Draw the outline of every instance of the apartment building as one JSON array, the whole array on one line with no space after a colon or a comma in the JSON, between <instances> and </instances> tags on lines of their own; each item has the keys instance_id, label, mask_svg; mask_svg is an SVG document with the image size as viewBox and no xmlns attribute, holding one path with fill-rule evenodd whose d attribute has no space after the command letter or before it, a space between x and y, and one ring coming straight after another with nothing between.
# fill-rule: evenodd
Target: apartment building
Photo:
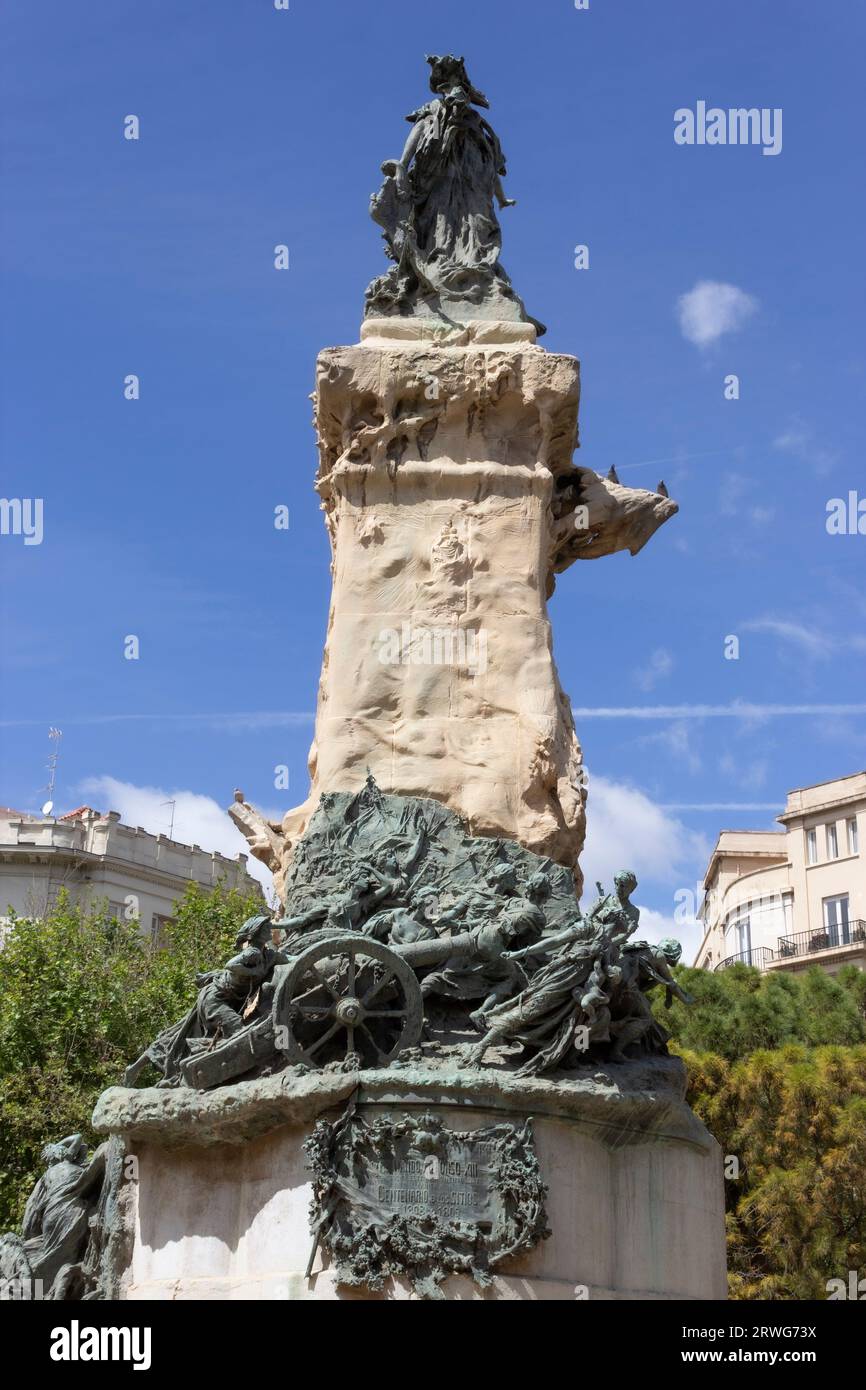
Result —
<instances>
[{"instance_id":1,"label":"apartment building","mask_svg":"<svg viewBox=\"0 0 866 1390\"><path fill-rule=\"evenodd\" d=\"M232 858L121 823L119 812L102 813L84 805L59 818L36 816L0 807L0 923L13 911L19 916L42 917L65 888L73 902L85 906L105 900L114 916L139 919L143 931L156 940L190 881L208 890L223 880L227 886L262 895L259 883L246 871L247 857L243 852Z\"/></svg>"},{"instance_id":2,"label":"apartment building","mask_svg":"<svg viewBox=\"0 0 866 1390\"><path fill-rule=\"evenodd\" d=\"M694 963L703 969L723 969L739 960L763 970L801 970L817 964L832 974L850 962L866 970L866 867L861 851L866 831L866 771L789 792L784 810L777 818L783 829L776 831L721 831L704 878L704 899L699 913L705 933Z\"/></svg>"}]
</instances>

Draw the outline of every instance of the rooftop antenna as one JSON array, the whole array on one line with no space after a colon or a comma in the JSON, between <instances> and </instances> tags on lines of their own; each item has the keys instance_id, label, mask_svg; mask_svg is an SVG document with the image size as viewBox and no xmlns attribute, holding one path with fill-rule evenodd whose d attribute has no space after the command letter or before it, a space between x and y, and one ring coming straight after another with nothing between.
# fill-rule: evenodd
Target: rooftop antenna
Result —
<instances>
[{"instance_id":1,"label":"rooftop antenna","mask_svg":"<svg viewBox=\"0 0 866 1390\"><path fill-rule=\"evenodd\" d=\"M40 810L43 816L50 816L54 807L54 793L57 765L60 754L60 746L63 735L62 731L52 726L49 730L49 739L53 745L47 766L49 773L49 781L47 785L48 798Z\"/></svg>"},{"instance_id":2,"label":"rooftop antenna","mask_svg":"<svg viewBox=\"0 0 866 1390\"><path fill-rule=\"evenodd\" d=\"M177 800L171 799L160 804L163 805L167 805L171 807L169 839L173 839L174 829L174 824L176 801Z\"/></svg>"}]
</instances>

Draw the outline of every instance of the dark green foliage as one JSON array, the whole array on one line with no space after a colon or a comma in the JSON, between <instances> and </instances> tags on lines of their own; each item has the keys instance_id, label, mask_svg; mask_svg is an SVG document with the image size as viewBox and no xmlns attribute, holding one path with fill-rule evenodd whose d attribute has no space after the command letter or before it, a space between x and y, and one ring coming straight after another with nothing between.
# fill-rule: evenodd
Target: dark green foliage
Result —
<instances>
[{"instance_id":1,"label":"dark green foliage","mask_svg":"<svg viewBox=\"0 0 866 1390\"><path fill-rule=\"evenodd\" d=\"M42 1168L40 1153L44 1143L78 1130L91 1142L90 1118L96 1098L106 1086L118 1083L124 1068L162 1028L186 1011L195 998L194 972L218 966L230 955L235 933L243 918L261 910L261 900L219 887L210 895L192 883L176 906L162 949L153 949L135 922L119 921L103 910L83 912L63 896L43 920L13 919L0 950L0 1231L17 1227L27 1195Z\"/></svg>"},{"instance_id":2,"label":"dark green foliage","mask_svg":"<svg viewBox=\"0 0 866 1390\"><path fill-rule=\"evenodd\" d=\"M758 1049L779 1048L793 1042L811 1046L866 1043L866 975L855 967L845 967L834 979L817 967L802 973L776 972L762 974L754 968L739 964L718 973L679 967L676 973L680 983L696 1000L688 1007L675 1000L670 1010L664 1010L661 990L656 990L655 1012L683 1048L713 1052L734 1061Z\"/></svg>"},{"instance_id":3,"label":"dark green foliage","mask_svg":"<svg viewBox=\"0 0 866 1390\"><path fill-rule=\"evenodd\" d=\"M829 1279L847 1280L849 1270L866 1272L866 1046L805 1048L789 1045L778 1051L759 1051L733 1064L713 1054L683 1053L690 1074L689 1103L718 1140L725 1155L737 1159L739 1174L726 1178L730 1296L742 1299L825 1299Z\"/></svg>"},{"instance_id":4,"label":"dark green foliage","mask_svg":"<svg viewBox=\"0 0 866 1390\"><path fill-rule=\"evenodd\" d=\"M804 973L767 973L739 965L718 974L679 968L676 976L697 1002L690 1008L675 1002L669 1012L658 999L653 1007L674 1036L671 1047L682 1054L689 1070L689 1103L720 1143L723 1154L738 1161L738 1175L725 1177L730 1296L739 1299L825 1299L828 1279L847 1279L849 1269L866 1274L866 975L854 966L845 967L834 979L816 967Z\"/></svg>"}]
</instances>

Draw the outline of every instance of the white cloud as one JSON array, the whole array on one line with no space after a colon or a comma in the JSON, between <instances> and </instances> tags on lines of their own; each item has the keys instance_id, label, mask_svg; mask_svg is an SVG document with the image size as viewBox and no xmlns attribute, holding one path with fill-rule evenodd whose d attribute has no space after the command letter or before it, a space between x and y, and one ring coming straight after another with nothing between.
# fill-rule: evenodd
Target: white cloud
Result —
<instances>
[{"instance_id":1,"label":"white cloud","mask_svg":"<svg viewBox=\"0 0 866 1390\"><path fill-rule=\"evenodd\" d=\"M735 757L730 753L725 753L719 760L719 768L722 773L729 777L739 786L747 791L758 792L766 785L769 768L767 760L748 756Z\"/></svg>"},{"instance_id":2,"label":"white cloud","mask_svg":"<svg viewBox=\"0 0 866 1390\"><path fill-rule=\"evenodd\" d=\"M671 903L671 914L642 906L638 935L652 941L671 935L683 943L683 961L690 961L701 941L702 929L690 914L682 921L674 920L675 894L685 888L695 895L696 884L705 871L712 845L705 835L693 831L636 788L601 777L590 778L587 841L580 859L586 882L582 901L585 908L594 900L596 879L609 891L615 872L625 867L634 871L639 880L638 903L647 884L659 885Z\"/></svg>"},{"instance_id":3,"label":"white cloud","mask_svg":"<svg viewBox=\"0 0 866 1390\"><path fill-rule=\"evenodd\" d=\"M677 310L681 331L687 340L703 348L714 342L724 334L739 330L758 308L758 300L734 285L713 281L699 281L691 290L678 298Z\"/></svg>"},{"instance_id":4,"label":"white cloud","mask_svg":"<svg viewBox=\"0 0 866 1390\"><path fill-rule=\"evenodd\" d=\"M836 637L827 631L807 626L800 621L765 617L740 624L741 630L768 634L794 646L800 654L819 660L827 659L839 652L866 649L866 637L860 634L848 633L841 637Z\"/></svg>"},{"instance_id":5,"label":"white cloud","mask_svg":"<svg viewBox=\"0 0 866 1390\"><path fill-rule=\"evenodd\" d=\"M807 449L810 441L810 433L800 422L790 426L773 440L773 447L780 450L800 455Z\"/></svg>"},{"instance_id":6,"label":"white cloud","mask_svg":"<svg viewBox=\"0 0 866 1390\"><path fill-rule=\"evenodd\" d=\"M703 835L690 829L635 787L597 776L590 778L587 814L588 834L581 861L587 884L591 889L599 879L609 892L615 872L623 868L632 869L640 880L671 886L672 895L677 885L692 884L697 872L705 870L711 847L709 840Z\"/></svg>"},{"instance_id":7,"label":"white cloud","mask_svg":"<svg viewBox=\"0 0 866 1390\"><path fill-rule=\"evenodd\" d=\"M839 456L837 451L815 441L813 429L797 415L785 430L773 440L773 447L811 465L817 474L822 476L831 471L838 461Z\"/></svg>"},{"instance_id":8,"label":"white cloud","mask_svg":"<svg viewBox=\"0 0 866 1390\"><path fill-rule=\"evenodd\" d=\"M656 745L662 747L672 759L693 774L700 771L702 764L701 756L692 743L694 730L686 721L676 721L667 728L652 734L642 736L637 741L644 745Z\"/></svg>"},{"instance_id":9,"label":"white cloud","mask_svg":"<svg viewBox=\"0 0 866 1390\"><path fill-rule=\"evenodd\" d=\"M154 834L168 834L171 821L171 807L163 803L174 800L174 839L187 844L196 844L209 852L219 852L233 859L239 853L250 853L247 842L231 821L226 811L212 798L189 791L134 785L107 775L86 778L80 785L80 792L93 800L101 811L115 810L119 812L124 823L142 828ZM249 873L261 882L269 901L272 893L272 874L262 863L250 856L247 865Z\"/></svg>"},{"instance_id":10,"label":"white cloud","mask_svg":"<svg viewBox=\"0 0 866 1390\"><path fill-rule=\"evenodd\" d=\"M672 655L667 649L657 648L652 654L646 665L635 672L634 679L638 686L643 690L648 691L652 689L658 681L663 679L669 675L673 668L674 662Z\"/></svg>"},{"instance_id":11,"label":"white cloud","mask_svg":"<svg viewBox=\"0 0 866 1390\"><path fill-rule=\"evenodd\" d=\"M848 720L842 719L822 720L815 725L814 737L826 743L834 743L844 746L847 756L852 757L856 752L859 760L866 751L866 732L862 728L858 729Z\"/></svg>"},{"instance_id":12,"label":"white cloud","mask_svg":"<svg viewBox=\"0 0 866 1390\"><path fill-rule=\"evenodd\" d=\"M735 472L727 471L722 476L720 485L718 506L721 515L734 516L741 512L747 495L754 487L754 480L749 476Z\"/></svg>"},{"instance_id":13,"label":"white cloud","mask_svg":"<svg viewBox=\"0 0 866 1390\"><path fill-rule=\"evenodd\" d=\"M749 621L740 625L742 630L772 635L797 647L801 653L816 658L827 658L833 650L835 643L824 633L798 622L768 617Z\"/></svg>"}]
</instances>

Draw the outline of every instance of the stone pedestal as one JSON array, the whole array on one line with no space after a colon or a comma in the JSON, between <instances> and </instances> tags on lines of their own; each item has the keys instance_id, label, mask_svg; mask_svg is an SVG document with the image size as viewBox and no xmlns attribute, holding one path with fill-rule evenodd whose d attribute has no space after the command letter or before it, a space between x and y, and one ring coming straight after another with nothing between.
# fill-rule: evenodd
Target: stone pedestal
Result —
<instances>
[{"instance_id":1,"label":"stone pedestal","mask_svg":"<svg viewBox=\"0 0 866 1390\"><path fill-rule=\"evenodd\" d=\"M569 707L557 680L546 601L550 560L549 514L556 476L571 469L579 395L578 362L528 346L446 346L366 340L361 346L325 350L318 358L317 409L321 463L318 482L333 548L333 592L311 764L310 807L324 790L357 790L369 767L382 790L437 798L466 818L471 834L505 835L571 866L584 840L580 758Z\"/></svg>"},{"instance_id":2,"label":"stone pedestal","mask_svg":"<svg viewBox=\"0 0 866 1390\"><path fill-rule=\"evenodd\" d=\"M634 555L678 508L666 493L628 487L573 463L578 442L579 364L576 358L540 349L530 323L487 320L446 327L423 318L368 318L357 345L325 349L318 357L314 401L320 460L317 483L332 549L332 594L310 763L311 785L307 799L276 824L240 799L228 809L256 855L271 868L281 897L292 855L324 793L357 791L370 770L382 791L437 799L465 819L472 835L504 836L573 870L580 897L579 856L585 837L585 778L569 700L558 682L547 604L557 575L579 559L593 559L625 550Z\"/></svg>"},{"instance_id":3,"label":"stone pedestal","mask_svg":"<svg viewBox=\"0 0 866 1390\"><path fill-rule=\"evenodd\" d=\"M382 790L437 799L465 818L473 835L503 835L568 867L576 867L585 831L583 765L568 698L558 684L547 605L556 574L574 561L628 549L634 554L677 507L666 496L626 487L573 464L579 401L579 363L534 345L531 325L484 323L436 335L422 320L367 320L361 344L325 349L318 357L315 399L320 461L317 484L331 541L333 592L319 692L309 797L276 827L267 826L248 809L231 808L256 853L275 869L278 891L292 852L323 792L358 790L369 768Z\"/></svg>"},{"instance_id":4,"label":"stone pedestal","mask_svg":"<svg viewBox=\"0 0 866 1390\"><path fill-rule=\"evenodd\" d=\"M100 1100L95 1117L96 1128L121 1136L136 1160L137 1178L126 1187L132 1254L121 1284L126 1299L404 1299L414 1297L409 1282L394 1279L381 1293L338 1285L327 1255L318 1252L309 1278L304 1277L312 1245L309 1227L310 1177L302 1147L318 1116L338 1117L352 1096L364 1117L431 1110L454 1131L532 1117L551 1235L526 1254L499 1265L491 1287L483 1290L465 1276L450 1276L441 1287L445 1298L457 1300L716 1299L726 1298L722 1173L719 1147L682 1101L684 1074L677 1058L604 1068L551 1082L538 1078L520 1080L498 1068L461 1074L427 1062L353 1074L289 1072L215 1092L110 1089Z\"/></svg>"}]
</instances>

